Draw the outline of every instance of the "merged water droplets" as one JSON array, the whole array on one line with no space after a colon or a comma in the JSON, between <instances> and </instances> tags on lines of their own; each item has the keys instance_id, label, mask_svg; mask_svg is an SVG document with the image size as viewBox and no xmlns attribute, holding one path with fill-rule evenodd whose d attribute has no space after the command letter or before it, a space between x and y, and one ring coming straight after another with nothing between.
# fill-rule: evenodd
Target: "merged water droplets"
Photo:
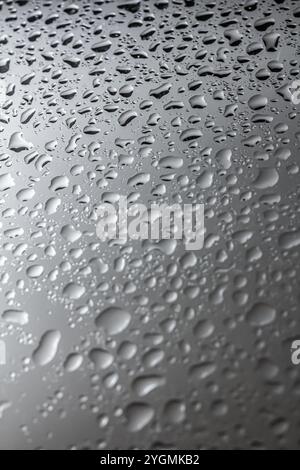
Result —
<instances>
[{"instance_id":1,"label":"merged water droplets","mask_svg":"<svg viewBox=\"0 0 300 470\"><path fill-rule=\"evenodd\" d=\"M127 327L131 321L131 317L130 313L123 309L118 307L108 307L99 314L95 320L96 326L105 329L108 335L115 335L120 333L124 331Z\"/></svg>"},{"instance_id":2,"label":"merged water droplets","mask_svg":"<svg viewBox=\"0 0 300 470\"><path fill-rule=\"evenodd\" d=\"M69 282L64 288L63 291L63 295L70 299L75 300L80 299L78 298L82 297L85 292L85 287L73 282Z\"/></svg>"},{"instance_id":3,"label":"merged water droplets","mask_svg":"<svg viewBox=\"0 0 300 470\"><path fill-rule=\"evenodd\" d=\"M265 303L261 302L255 304L247 314L247 319L251 325L256 326L258 327L267 325L271 323L275 320L276 314L276 310L271 306Z\"/></svg>"},{"instance_id":4,"label":"merged water droplets","mask_svg":"<svg viewBox=\"0 0 300 470\"><path fill-rule=\"evenodd\" d=\"M54 359L58 349L59 343L61 339L61 333L56 330L49 330L43 334L39 342L37 349L33 353L33 359L36 364L40 366L45 366L51 362Z\"/></svg>"},{"instance_id":5,"label":"merged water droplets","mask_svg":"<svg viewBox=\"0 0 300 470\"><path fill-rule=\"evenodd\" d=\"M153 418L154 414L154 409L146 403L140 402L134 402L127 407L125 411L127 422L127 427L130 432L136 432L141 431L150 423Z\"/></svg>"}]
</instances>

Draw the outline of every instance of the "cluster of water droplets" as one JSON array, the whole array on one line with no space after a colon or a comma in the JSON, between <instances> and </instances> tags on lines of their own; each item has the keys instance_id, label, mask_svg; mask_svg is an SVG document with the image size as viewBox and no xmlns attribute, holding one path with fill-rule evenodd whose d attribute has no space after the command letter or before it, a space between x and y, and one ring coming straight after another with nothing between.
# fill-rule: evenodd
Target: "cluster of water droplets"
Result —
<instances>
[{"instance_id":1,"label":"cluster of water droplets","mask_svg":"<svg viewBox=\"0 0 300 470\"><path fill-rule=\"evenodd\" d=\"M0 296L1 338L7 347L7 364L0 367L0 445L4 448L230 448L299 447L299 370L290 363L290 343L299 335L299 257L300 235L299 212L299 108L292 100L291 83L299 77L299 7L296 1L270 0L265 1L139 0L62 2L54 0L0 0ZM187 252L182 240L103 242L96 237L96 207L102 202L117 203L124 194L130 203L203 203L205 208L205 241L203 250Z\"/></svg>"}]
</instances>

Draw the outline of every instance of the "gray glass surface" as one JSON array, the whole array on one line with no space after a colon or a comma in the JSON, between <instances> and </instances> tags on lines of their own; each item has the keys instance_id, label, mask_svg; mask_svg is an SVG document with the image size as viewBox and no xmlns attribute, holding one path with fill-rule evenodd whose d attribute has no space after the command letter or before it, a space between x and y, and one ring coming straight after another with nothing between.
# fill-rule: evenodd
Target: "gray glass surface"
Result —
<instances>
[{"instance_id":1,"label":"gray glass surface","mask_svg":"<svg viewBox=\"0 0 300 470\"><path fill-rule=\"evenodd\" d=\"M300 244L299 199L299 70L299 1L261 1L143 0L90 1L0 0L0 346L5 352L0 369L0 449L169 449L300 448L300 366L292 358L292 343L300 337L299 306L299 248ZM122 194L148 206L152 202L205 204L205 242L202 250L186 251L182 240L103 242L96 236L96 207L102 202L118 199Z\"/></svg>"}]
</instances>

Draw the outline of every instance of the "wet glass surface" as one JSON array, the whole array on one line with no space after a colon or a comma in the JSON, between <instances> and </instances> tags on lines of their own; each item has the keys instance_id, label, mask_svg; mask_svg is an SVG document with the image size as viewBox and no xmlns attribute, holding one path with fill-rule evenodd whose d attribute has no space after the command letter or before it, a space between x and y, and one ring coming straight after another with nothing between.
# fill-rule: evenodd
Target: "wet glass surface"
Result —
<instances>
[{"instance_id":1,"label":"wet glass surface","mask_svg":"<svg viewBox=\"0 0 300 470\"><path fill-rule=\"evenodd\" d=\"M78 1L0 1L0 306L2 358L0 369L0 448L105 449L299 448L300 366L291 360L292 341L300 338L299 309L299 139L299 28L300 10L298 1L222 1L178 0ZM102 242L96 236L96 207L102 202L116 201L123 194L133 203L204 203L205 212L205 244L200 251L185 251L182 240Z\"/></svg>"}]
</instances>

